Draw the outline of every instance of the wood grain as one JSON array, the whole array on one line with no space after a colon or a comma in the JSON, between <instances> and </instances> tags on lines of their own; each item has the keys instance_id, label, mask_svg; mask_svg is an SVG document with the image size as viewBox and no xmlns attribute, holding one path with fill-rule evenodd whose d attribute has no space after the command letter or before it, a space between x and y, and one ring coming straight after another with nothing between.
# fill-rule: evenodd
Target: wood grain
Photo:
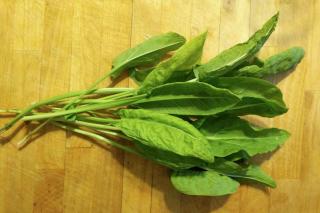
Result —
<instances>
[{"instance_id":1,"label":"wood grain","mask_svg":"<svg viewBox=\"0 0 320 213\"><path fill-rule=\"evenodd\" d=\"M25 149L18 152L14 144L35 126L18 126L0 139L11 142L0 144L0 213L57 212L123 212L127 213L136 212L173 212L177 213L238 212L244 213L259 212L304 212L309 213L320 212L320 133L319 129L320 117L320 79L319 74L320 58L320 0L315 0L308 2L301 0L174 0L74 0L70 1L48 0L0 0L0 91L0 108L21 108L37 100L68 91L86 88L96 79L110 69L112 59L120 52L143 41L147 37L164 32L173 31L183 34L188 39L208 29L208 35L203 58L203 62L236 43L244 41L267 19L277 11L280 11L280 19L278 27L260 54L262 58L274 54L291 46L302 46L306 52L305 58L293 73L272 79L282 90L287 104L290 110L287 114L274 119L265 119L254 117L249 117L253 122L288 129L292 135L289 141L275 153L256 158L256 162L262 162L262 167L276 179L278 185L276 189L268 189L254 185L243 185L235 195L215 198L205 197L193 197L182 195L174 190L169 181L169 170L148 161L113 148L98 146L87 139L49 127ZM115 86L134 87L134 83L123 77ZM9 118L0 118L0 124L7 122ZM106 81L101 86L107 86L111 81Z\"/></svg>"}]
</instances>

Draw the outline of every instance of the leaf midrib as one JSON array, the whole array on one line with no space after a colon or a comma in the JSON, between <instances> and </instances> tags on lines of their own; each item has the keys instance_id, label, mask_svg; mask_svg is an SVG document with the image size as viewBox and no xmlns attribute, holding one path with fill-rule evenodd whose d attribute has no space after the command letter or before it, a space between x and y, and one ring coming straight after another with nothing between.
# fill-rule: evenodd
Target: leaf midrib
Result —
<instances>
[{"instance_id":1,"label":"leaf midrib","mask_svg":"<svg viewBox=\"0 0 320 213\"><path fill-rule=\"evenodd\" d=\"M174 97L162 97L158 99L153 97L152 97L149 99L147 99L136 102L137 103L153 102L158 101L174 100L178 100L193 99L228 99L232 100L233 99L237 99L234 97L229 97L213 96L209 96L211 97L205 96L184 96L178 95L180 96L175 96L171 95Z\"/></svg>"},{"instance_id":2,"label":"leaf midrib","mask_svg":"<svg viewBox=\"0 0 320 213\"><path fill-rule=\"evenodd\" d=\"M180 43L183 43L183 41L181 41L179 42L173 43L164 47L152 50L152 51L147 52L143 54L141 54L133 58L129 58L133 55L134 55L135 52L137 52L137 51L133 51L122 64L121 64L116 67L121 67L125 65L129 62L135 60L140 57L146 55L156 52L156 51L170 47Z\"/></svg>"},{"instance_id":3,"label":"leaf midrib","mask_svg":"<svg viewBox=\"0 0 320 213\"><path fill-rule=\"evenodd\" d=\"M248 138L243 138L245 137L241 138L234 137L226 138L216 138L216 137L212 139L212 137L208 137L206 136L207 139L211 141L221 140L220 141L224 140L222 141L227 140L236 140L245 141L259 139L257 140L268 139L275 138L271 136L269 137L264 137ZM233 144L235 143L230 142L226 142L226 143ZM276 137L280 137L282 136L278 136ZM239 144L234 144L237 145Z\"/></svg>"}]
</instances>

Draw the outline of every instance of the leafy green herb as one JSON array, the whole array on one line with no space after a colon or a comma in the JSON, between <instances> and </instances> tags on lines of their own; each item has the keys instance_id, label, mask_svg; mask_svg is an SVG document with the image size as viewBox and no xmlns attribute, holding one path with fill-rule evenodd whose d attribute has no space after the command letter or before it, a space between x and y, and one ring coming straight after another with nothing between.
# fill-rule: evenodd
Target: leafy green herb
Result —
<instances>
[{"instance_id":1,"label":"leafy green herb","mask_svg":"<svg viewBox=\"0 0 320 213\"><path fill-rule=\"evenodd\" d=\"M239 98L228 90L224 89L216 88L208 84L200 82L178 82L167 84L157 87L150 91L150 93L148 97L139 101L135 103L136 106L155 111L165 113L180 115L211 115L219 113L230 109L237 104L240 100Z\"/></svg>"},{"instance_id":2,"label":"leafy green herb","mask_svg":"<svg viewBox=\"0 0 320 213\"><path fill-rule=\"evenodd\" d=\"M252 156L272 151L282 145L290 134L284 130L273 128L260 128L237 116L251 114L272 117L285 113L287 109L280 90L272 83L258 78L287 71L296 66L305 54L302 48L292 48L262 61L255 56L275 28L278 18L278 14L272 18L246 42L237 45L223 52L205 64L199 65L206 36L205 32L185 44L185 38L175 33L168 33L153 37L138 45L120 54L113 62L113 69L95 82L86 90L78 92L72 92L40 101L22 110L16 109L0 110L0 113L14 113L18 115L3 127L0 132L4 132L19 121L36 121L40 124L18 143L19 148L23 147L29 139L45 125L50 124L91 138L133 154L140 156L172 169L171 182L178 191L191 195L218 196L234 193L239 186L238 182L253 181L272 187L276 186L275 181L256 165L250 165ZM108 77L117 78L124 70L129 70L131 76L141 87L136 89L124 88L95 88ZM168 51L178 50L173 56L164 58Z\"/></svg>"},{"instance_id":3,"label":"leafy green herb","mask_svg":"<svg viewBox=\"0 0 320 213\"><path fill-rule=\"evenodd\" d=\"M298 47L294 47L287 50L273 56L272 56L265 61L262 65L263 66L254 65L246 66L240 69L235 71L233 75L238 76L246 76L253 77L262 78L266 76L273 75L291 70L293 68L301 61L304 55L304 51L302 48Z\"/></svg>"},{"instance_id":4,"label":"leafy green herb","mask_svg":"<svg viewBox=\"0 0 320 213\"><path fill-rule=\"evenodd\" d=\"M237 152L225 157L224 159L230 161L246 161L250 159L250 156L245 151L241 150L242 151Z\"/></svg>"},{"instance_id":5,"label":"leafy green herb","mask_svg":"<svg viewBox=\"0 0 320 213\"><path fill-rule=\"evenodd\" d=\"M148 146L166 151L170 151L182 156L196 157L208 162L213 162L214 158L211 154L208 142L200 132L189 123L179 118L170 115L144 110L132 110L129 109L125 110L121 110L119 113L121 117L120 121L115 125L120 128L123 133L132 138Z\"/></svg>"},{"instance_id":6,"label":"leafy green herb","mask_svg":"<svg viewBox=\"0 0 320 213\"><path fill-rule=\"evenodd\" d=\"M177 49L185 43L185 38L177 33L171 32L157 36L152 37L138 45L125 51L113 60L113 69L111 72L111 78L117 78L124 70L141 65L151 64L156 62L160 60L165 54L169 52Z\"/></svg>"},{"instance_id":7,"label":"leafy green herb","mask_svg":"<svg viewBox=\"0 0 320 213\"><path fill-rule=\"evenodd\" d=\"M129 74L130 78L134 80L136 84L141 85L144 80L147 76L154 68L155 67L149 67L151 68L146 68L142 69L132 68L133 69L129 70Z\"/></svg>"},{"instance_id":8,"label":"leafy green herb","mask_svg":"<svg viewBox=\"0 0 320 213\"><path fill-rule=\"evenodd\" d=\"M176 71L175 72L171 74L173 75L167 80L167 83L177 82L181 82L188 81L195 78L194 74L192 69L186 69L188 70ZM150 68L142 69L133 68L135 69L130 70L130 78L134 80L138 85L141 85L150 72L155 68L153 67Z\"/></svg>"},{"instance_id":9,"label":"leafy green herb","mask_svg":"<svg viewBox=\"0 0 320 213\"><path fill-rule=\"evenodd\" d=\"M170 151L166 151L148 146L138 141L134 141L135 147L136 147L138 152L146 158L156 162L161 165L165 166L174 170L183 170L196 167L205 167L206 164L207 163L197 158L192 157L188 157L182 156Z\"/></svg>"},{"instance_id":10,"label":"leafy green herb","mask_svg":"<svg viewBox=\"0 0 320 213\"><path fill-rule=\"evenodd\" d=\"M196 73L200 81L208 81L209 79L217 77L223 75L228 72L231 71L242 63L248 60L256 54L264 44L274 30L278 20L278 13L270 19L265 23L263 27L250 37L248 41L244 43L238 44L224 51L212 59L207 63L200 66L196 68Z\"/></svg>"},{"instance_id":11,"label":"leafy green herb","mask_svg":"<svg viewBox=\"0 0 320 213\"><path fill-rule=\"evenodd\" d=\"M171 176L171 182L176 189L182 193L189 195L215 196L219 196L233 193L237 191L239 184L238 182L226 176L220 174L214 171L199 171L185 170L183 171L174 171Z\"/></svg>"},{"instance_id":12,"label":"leafy green herb","mask_svg":"<svg viewBox=\"0 0 320 213\"><path fill-rule=\"evenodd\" d=\"M245 151L249 156L253 156L257 154L260 154L272 151L278 147L285 142L285 140L289 137L289 133L283 130L278 129L274 128L265 129L253 127L246 121L237 117L230 117L226 117L212 118L208 118L199 129L202 134L206 137L209 142L213 154L218 157L225 157L234 153L241 151Z\"/></svg>"},{"instance_id":13,"label":"leafy green herb","mask_svg":"<svg viewBox=\"0 0 320 213\"><path fill-rule=\"evenodd\" d=\"M273 117L284 113L288 110L282 98L282 93L276 86L269 82L264 80L250 77L218 77L220 78L212 79L209 83L212 85L219 88L223 88L227 89L238 96L242 100L226 113L234 115L242 115L253 114L268 117Z\"/></svg>"},{"instance_id":14,"label":"leafy green herb","mask_svg":"<svg viewBox=\"0 0 320 213\"><path fill-rule=\"evenodd\" d=\"M144 93L155 87L156 87L168 82L168 81L173 75L174 72L176 76L180 74L175 72L187 70L191 68L201 59L203 48L207 33L206 32L194 38L190 41L185 44L180 48L178 50L171 58L165 61L158 64L155 68L146 78L139 89L139 93ZM186 75L183 73L182 71L182 75Z\"/></svg>"},{"instance_id":15,"label":"leafy green herb","mask_svg":"<svg viewBox=\"0 0 320 213\"><path fill-rule=\"evenodd\" d=\"M208 165L207 169L209 170L213 170L219 173L236 179L240 181L247 181L258 182L264 184L273 188L277 186L273 179L269 176L262 170L261 170L259 166L253 165L245 166L241 166L237 163L225 160L222 158L216 158L216 161L213 163Z\"/></svg>"}]
</instances>

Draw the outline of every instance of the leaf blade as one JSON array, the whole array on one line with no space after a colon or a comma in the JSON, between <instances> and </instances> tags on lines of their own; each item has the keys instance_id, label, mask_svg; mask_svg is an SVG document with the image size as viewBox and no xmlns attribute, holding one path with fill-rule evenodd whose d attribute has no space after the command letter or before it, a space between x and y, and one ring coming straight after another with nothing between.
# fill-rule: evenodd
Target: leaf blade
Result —
<instances>
[{"instance_id":1,"label":"leaf blade","mask_svg":"<svg viewBox=\"0 0 320 213\"><path fill-rule=\"evenodd\" d=\"M177 82L175 83L170 83L154 88L150 93L148 97L135 103L136 106L146 109L153 110L158 112L171 114L182 115L211 115L219 113L229 109L234 106L239 102L239 98L232 93L225 89L216 88L208 84L201 82Z\"/></svg>"},{"instance_id":2,"label":"leaf blade","mask_svg":"<svg viewBox=\"0 0 320 213\"><path fill-rule=\"evenodd\" d=\"M240 69L235 71L233 74L235 76L247 76L252 77L261 78L272 75L277 75L275 74L286 72L292 69L299 64L302 59L304 56L304 49L299 47L294 47L286 50L270 57L266 59L263 65L264 66L259 67L255 65L246 66Z\"/></svg>"},{"instance_id":3,"label":"leaf blade","mask_svg":"<svg viewBox=\"0 0 320 213\"><path fill-rule=\"evenodd\" d=\"M135 110L131 109L124 109L119 111L120 121L115 124L119 127L124 134L148 146L166 151L173 152L182 156L199 158L207 162L213 162L214 158L209 151L209 146L208 142L200 132L189 123L179 118L169 115L146 110L139 109Z\"/></svg>"},{"instance_id":4,"label":"leaf blade","mask_svg":"<svg viewBox=\"0 0 320 213\"><path fill-rule=\"evenodd\" d=\"M177 49L185 43L185 38L177 33L170 32L163 34L152 37L132 48L128 49L122 53L113 60L112 64L114 68L110 76L114 79L116 78L126 69L134 67L138 65L142 65L149 64L153 63L157 61L167 53L167 52L172 51Z\"/></svg>"},{"instance_id":5,"label":"leaf blade","mask_svg":"<svg viewBox=\"0 0 320 213\"><path fill-rule=\"evenodd\" d=\"M258 129L251 126L249 122L237 117L221 117L219 118L208 118L202 125L199 130L206 137L209 142L213 154L218 157L225 157L234 153L241 151L245 151L251 157L255 155L269 152L274 150L284 143L287 138L289 137L289 133L287 131L275 128L266 128L264 129L260 128Z\"/></svg>"},{"instance_id":6,"label":"leaf blade","mask_svg":"<svg viewBox=\"0 0 320 213\"><path fill-rule=\"evenodd\" d=\"M170 180L174 187L179 191L184 194L191 195L214 196L218 196L230 194L236 192L239 185L237 181L231 179L226 176L221 175L216 172L212 171L199 171L186 170L182 171L174 171L171 176Z\"/></svg>"},{"instance_id":7,"label":"leaf blade","mask_svg":"<svg viewBox=\"0 0 320 213\"><path fill-rule=\"evenodd\" d=\"M191 157L187 157L179 155L175 153L154 148L146 145L138 141L134 141L135 146L139 153L143 155L146 158L155 162L159 164L167 167L174 170L182 170L189 169L191 168L204 166L207 163L197 158Z\"/></svg>"},{"instance_id":8,"label":"leaf blade","mask_svg":"<svg viewBox=\"0 0 320 213\"><path fill-rule=\"evenodd\" d=\"M250 165L247 167L243 167L234 162L224 160L223 158L217 158L215 162L211 164L208 165L207 169L209 170L213 170L221 174L225 175L229 177L235 178L240 180L244 180L258 182L274 188L276 187L276 184L274 180L262 170L259 166L255 165Z\"/></svg>"},{"instance_id":9,"label":"leaf blade","mask_svg":"<svg viewBox=\"0 0 320 213\"><path fill-rule=\"evenodd\" d=\"M234 115L241 115L254 114L267 117L273 117L284 113L288 110L283 100L283 97L281 92L276 86L269 82L261 79L250 77L218 77L220 78L211 79L209 83L214 86L220 88L224 88L229 90L236 95L242 100L226 113Z\"/></svg>"},{"instance_id":10,"label":"leaf blade","mask_svg":"<svg viewBox=\"0 0 320 213\"><path fill-rule=\"evenodd\" d=\"M207 33L205 32L194 38L190 41L185 44L180 48L178 50L171 58L163 62L159 63L153 71L148 75L139 89L139 93L146 93L151 89L155 87L159 86L165 83L172 77L173 73L180 75L175 73L176 72L187 70L193 67L200 59L202 55L203 47L206 37Z\"/></svg>"},{"instance_id":11,"label":"leaf blade","mask_svg":"<svg viewBox=\"0 0 320 213\"><path fill-rule=\"evenodd\" d=\"M196 68L196 73L200 81L207 82L210 78L214 78L223 75L228 72L232 70L242 63L246 61L255 55L260 49L264 44L274 30L278 20L278 13L272 17L265 23L261 29L251 36L247 42L238 44L224 51L212 59L207 63L200 66Z\"/></svg>"}]
</instances>

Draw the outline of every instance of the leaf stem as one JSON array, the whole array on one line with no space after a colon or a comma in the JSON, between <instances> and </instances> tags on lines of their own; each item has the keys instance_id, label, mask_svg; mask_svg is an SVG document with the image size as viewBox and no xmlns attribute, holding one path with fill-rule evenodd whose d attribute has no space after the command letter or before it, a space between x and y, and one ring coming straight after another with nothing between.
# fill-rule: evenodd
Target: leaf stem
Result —
<instances>
[{"instance_id":1,"label":"leaf stem","mask_svg":"<svg viewBox=\"0 0 320 213\"><path fill-rule=\"evenodd\" d=\"M68 110L64 110L48 113L38 114L36 115L26 116L21 119L25 121L32 120L38 120L45 119L53 117L58 117L66 115L80 113L82 112L96 110L105 109L127 105L133 103L146 97L146 94L141 94L143 95L139 95L125 99L112 102L108 102L99 104L96 104L85 106L80 107Z\"/></svg>"},{"instance_id":2,"label":"leaf stem","mask_svg":"<svg viewBox=\"0 0 320 213\"><path fill-rule=\"evenodd\" d=\"M63 119L63 118L59 119L55 119L55 121L60 121L68 123L75 124L80 126L84 126L98 129L113 130L117 130L116 131L120 130L119 128L112 126L102 124L98 124L90 122L81 121L77 120L72 121Z\"/></svg>"},{"instance_id":3,"label":"leaf stem","mask_svg":"<svg viewBox=\"0 0 320 213\"><path fill-rule=\"evenodd\" d=\"M135 90L131 90L133 91L129 91L115 94L114 95L106 96L100 99L101 100L112 99L116 99L126 97L131 95L134 94Z\"/></svg>"},{"instance_id":4,"label":"leaf stem","mask_svg":"<svg viewBox=\"0 0 320 213\"><path fill-rule=\"evenodd\" d=\"M50 120L46 120L46 121L42 123L34 129L29 133L21 140L17 143L18 150L19 149L20 149L24 147L28 142L31 138L33 134L34 135L37 132L48 123L49 123Z\"/></svg>"},{"instance_id":5,"label":"leaf stem","mask_svg":"<svg viewBox=\"0 0 320 213\"><path fill-rule=\"evenodd\" d=\"M91 117L93 116L78 116L77 119L83 121L95 122L102 123L113 123L117 122L117 120L110 118L93 117Z\"/></svg>"},{"instance_id":6,"label":"leaf stem","mask_svg":"<svg viewBox=\"0 0 320 213\"><path fill-rule=\"evenodd\" d=\"M83 89L82 91L79 91L71 92L56 96L37 102L24 109L14 118L0 129L0 134L11 128L13 125L34 109L47 104L53 103L59 100L76 96L80 95L84 93ZM136 89L130 88L101 88L103 89L98 89L94 90L95 95L96 94L109 94L125 92L132 91Z\"/></svg>"},{"instance_id":7,"label":"leaf stem","mask_svg":"<svg viewBox=\"0 0 320 213\"><path fill-rule=\"evenodd\" d=\"M21 112L20 110L16 109L0 109L0 113L10 113L17 114Z\"/></svg>"},{"instance_id":8,"label":"leaf stem","mask_svg":"<svg viewBox=\"0 0 320 213\"><path fill-rule=\"evenodd\" d=\"M93 93L98 85L110 76L112 72L113 72L119 68L117 66L110 71L108 72L103 76L95 81L88 89L83 91L79 96L74 98L71 102L67 104L64 108L67 109L71 106L80 102L81 102L81 99L86 95Z\"/></svg>"},{"instance_id":9,"label":"leaf stem","mask_svg":"<svg viewBox=\"0 0 320 213\"><path fill-rule=\"evenodd\" d=\"M88 104L101 103L105 103L107 101L113 101L117 99L129 96L133 94L134 94L135 91L126 91L128 92L123 92L108 96L102 97L103 98L91 99L93 98L83 99L81 102L81 104ZM58 103L61 105L62 104L69 104L69 101L67 100L65 100Z\"/></svg>"},{"instance_id":10,"label":"leaf stem","mask_svg":"<svg viewBox=\"0 0 320 213\"><path fill-rule=\"evenodd\" d=\"M131 148L127 146L125 146L119 143L115 142L112 140L106 138L100 135L87 131L77 128L61 124L62 123L55 122L51 122L55 125L61 128L75 132L89 137L106 143L107 144L108 144L121 149L127 152L132 153L137 155L141 155L138 152Z\"/></svg>"},{"instance_id":11,"label":"leaf stem","mask_svg":"<svg viewBox=\"0 0 320 213\"><path fill-rule=\"evenodd\" d=\"M126 136L120 133L106 130L96 130L99 132L114 136L119 137L130 141L133 139L131 138Z\"/></svg>"}]
</instances>

